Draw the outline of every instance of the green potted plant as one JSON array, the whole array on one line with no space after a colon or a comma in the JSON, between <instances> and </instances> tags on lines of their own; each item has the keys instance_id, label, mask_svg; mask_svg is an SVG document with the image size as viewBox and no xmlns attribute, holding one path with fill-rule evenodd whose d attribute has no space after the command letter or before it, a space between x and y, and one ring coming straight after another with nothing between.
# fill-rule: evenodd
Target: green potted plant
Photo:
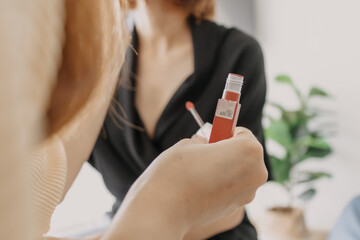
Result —
<instances>
[{"instance_id":1,"label":"green potted plant","mask_svg":"<svg viewBox=\"0 0 360 240\"><path fill-rule=\"evenodd\" d=\"M274 238L278 240L305 239L308 234L304 220L303 214L303 210L294 206L294 200L299 199L305 202L310 200L315 194L316 190L313 183L322 178L328 178L332 176L328 173L323 171L309 171L299 170L298 165L303 162L314 158L322 159L332 153L332 149L326 139L325 135L320 128L315 129L310 127L311 123L319 118L322 112L318 109L312 108L310 99L317 97L327 98L330 96L323 90L316 87L312 87L307 94L303 94L290 78L285 75L276 76L276 81L280 83L287 84L295 94L299 103L298 109L288 110L278 103L268 102L268 104L277 109L280 113L280 117L276 118L269 116L265 116L269 124L265 129L265 136L267 140L276 142L282 149L283 154L280 156L270 155L273 177L273 181L282 186L286 191L289 197L289 203L285 206L281 206L270 208L267 212L268 219L264 219L264 231L271 231ZM294 189L304 189L301 193L296 195Z\"/></svg>"}]
</instances>

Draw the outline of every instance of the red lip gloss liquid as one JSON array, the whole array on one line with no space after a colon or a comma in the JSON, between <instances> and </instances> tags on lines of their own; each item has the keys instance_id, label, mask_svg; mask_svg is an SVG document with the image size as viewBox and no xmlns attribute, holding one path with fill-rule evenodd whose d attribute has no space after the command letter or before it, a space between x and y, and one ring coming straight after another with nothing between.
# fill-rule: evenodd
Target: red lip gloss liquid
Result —
<instances>
[{"instance_id":1,"label":"red lip gloss liquid","mask_svg":"<svg viewBox=\"0 0 360 240\"><path fill-rule=\"evenodd\" d=\"M211 133L209 143L217 142L232 137L236 126L240 110L240 105L239 103L244 77L240 75L230 73L228 76L222 98L218 100L218 102L216 110Z\"/></svg>"}]
</instances>

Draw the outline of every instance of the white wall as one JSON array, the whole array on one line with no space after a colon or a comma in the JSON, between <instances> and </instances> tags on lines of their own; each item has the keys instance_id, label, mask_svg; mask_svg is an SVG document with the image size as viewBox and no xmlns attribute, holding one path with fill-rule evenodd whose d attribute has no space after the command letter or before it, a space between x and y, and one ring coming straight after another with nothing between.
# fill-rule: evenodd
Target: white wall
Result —
<instances>
[{"instance_id":1,"label":"white wall","mask_svg":"<svg viewBox=\"0 0 360 240\"><path fill-rule=\"evenodd\" d=\"M234 26L240 29L249 34L253 35L255 32L255 10L254 12L255 2L252 0L218 0L218 7L216 13L216 18L218 22L226 26L230 27Z\"/></svg>"},{"instance_id":2,"label":"white wall","mask_svg":"<svg viewBox=\"0 0 360 240\"><path fill-rule=\"evenodd\" d=\"M326 103L322 102L319 105L335 112L330 116L336 120L338 135L331 140L335 153L324 162L314 162L307 165L314 169L325 169L333 173L333 179L319 182L319 194L307 207L306 217L311 228L330 229L344 206L351 198L360 193L360 155L359 151L360 141L360 103L359 99L360 79L360 13L359 15L360 1L356 0L256 0L256 35L264 50L269 87L268 98L285 103L289 107L294 106L294 99L282 92L287 89L274 83L273 78L280 73L285 73L291 75L296 83L304 90L313 85L324 87L334 96L334 100ZM259 191L257 198L250 208L253 214L258 212L261 207L270 205L272 201L280 201L283 196L276 187L269 184Z\"/></svg>"},{"instance_id":3,"label":"white wall","mask_svg":"<svg viewBox=\"0 0 360 240\"><path fill-rule=\"evenodd\" d=\"M55 236L72 236L78 230L86 229L89 230L97 227L101 227L103 223L107 224L107 221L103 219L104 214L110 210L114 201L114 198L106 188L103 182L101 175L86 162L81 170L73 185L70 189L64 200L56 209L51 222L51 226L50 235Z\"/></svg>"}]
</instances>

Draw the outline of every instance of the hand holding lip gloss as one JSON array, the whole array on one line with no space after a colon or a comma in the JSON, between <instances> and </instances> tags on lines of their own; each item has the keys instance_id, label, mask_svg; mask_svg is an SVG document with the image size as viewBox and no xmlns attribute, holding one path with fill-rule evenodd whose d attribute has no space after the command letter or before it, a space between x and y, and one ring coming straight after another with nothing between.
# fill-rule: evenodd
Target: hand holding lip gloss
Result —
<instances>
[{"instance_id":1,"label":"hand holding lip gloss","mask_svg":"<svg viewBox=\"0 0 360 240\"><path fill-rule=\"evenodd\" d=\"M218 102L216 110L211 133L209 143L212 143L227 139L232 137L236 126L240 110L240 102L239 104L244 77L240 75L230 73L228 76L222 98L218 100Z\"/></svg>"}]
</instances>

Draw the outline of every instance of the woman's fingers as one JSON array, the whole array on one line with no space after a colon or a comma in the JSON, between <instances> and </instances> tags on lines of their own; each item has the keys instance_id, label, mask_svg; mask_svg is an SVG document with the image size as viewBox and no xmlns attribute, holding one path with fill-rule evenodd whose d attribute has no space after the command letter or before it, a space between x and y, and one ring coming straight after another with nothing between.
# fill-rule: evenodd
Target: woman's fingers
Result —
<instances>
[{"instance_id":1,"label":"woman's fingers","mask_svg":"<svg viewBox=\"0 0 360 240\"><path fill-rule=\"evenodd\" d=\"M246 134L252 134L252 133L249 129L242 127L236 127L233 135L234 137L239 136Z\"/></svg>"}]
</instances>

